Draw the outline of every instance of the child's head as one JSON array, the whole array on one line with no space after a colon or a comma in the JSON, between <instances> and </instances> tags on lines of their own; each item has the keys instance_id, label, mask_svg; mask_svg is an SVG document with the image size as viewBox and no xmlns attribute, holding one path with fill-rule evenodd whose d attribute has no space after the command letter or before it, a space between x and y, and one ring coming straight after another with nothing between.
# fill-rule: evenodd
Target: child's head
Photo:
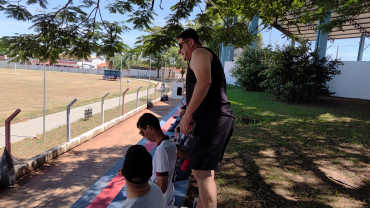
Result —
<instances>
[{"instance_id":1,"label":"child's head","mask_svg":"<svg viewBox=\"0 0 370 208\"><path fill-rule=\"evenodd\" d=\"M152 174L152 158L150 154L143 145L132 145L128 150L125 156L125 159L121 170L120 173L125 177L126 181L127 181L133 184L137 184L139 185L147 183L150 178Z\"/></svg>"}]
</instances>

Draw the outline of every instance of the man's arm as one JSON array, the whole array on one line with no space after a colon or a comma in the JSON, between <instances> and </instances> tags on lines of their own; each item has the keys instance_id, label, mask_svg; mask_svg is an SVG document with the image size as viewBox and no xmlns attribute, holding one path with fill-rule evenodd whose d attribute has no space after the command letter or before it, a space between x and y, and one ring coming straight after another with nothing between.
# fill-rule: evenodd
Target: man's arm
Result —
<instances>
[{"instance_id":1,"label":"man's arm","mask_svg":"<svg viewBox=\"0 0 370 208\"><path fill-rule=\"evenodd\" d=\"M211 68L212 54L207 50L203 48L200 48L193 51L190 66L194 73L196 77L197 81L194 88L193 92L192 97L189 103L187 103L187 108L185 113L180 123L180 128L182 132L186 135L190 133L189 128L189 124L192 118L192 115L202 102L206 96L212 81L211 74Z\"/></svg>"},{"instance_id":2,"label":"man's arm","mask_svg":"<svg viewBox=\"0 0 370 208\"><path fill-rule=\"evenodd\" d=\"M157 174L157 184L160 188L162 191L162 193L165 193L167 189L168 185L168 174L165 176L158 176Z\"/></svg>"}]
</instances>

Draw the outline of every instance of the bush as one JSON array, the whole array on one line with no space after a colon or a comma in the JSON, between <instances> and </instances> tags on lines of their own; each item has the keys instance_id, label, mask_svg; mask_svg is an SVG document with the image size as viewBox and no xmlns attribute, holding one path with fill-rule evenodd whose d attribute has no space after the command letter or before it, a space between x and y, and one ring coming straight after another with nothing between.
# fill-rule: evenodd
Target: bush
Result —
<instances>
[{"instance_id":1,"label":"bush","mask_svg":"<svg viewBox=\"0 0 370 208\"><path fill-rule=\"evenodd\" d=\"M266 60L266 64L268 65L268 70L264 70L264 72L266 79L263 84L274 97L282 101L295 102L299 102L310 101L316 98L320 95L328 95L332 94L326 85L326 83L332 79L332 77L340 73L337 68L340 63L337 59L332 61L325 57L325 58L320 59L317 52L313 51L310 51L310 44L305 43L297 47L288 47L284 48L278 52L273 54L270 60Z\"/></svg>"},{"instance_id":2,"label":"bush","mask_svg":"<svg viewBox=\"0 0 370 208\"><path fill-rule=\"evenodd\" d=\"M246 48L240 57L236 62L236 66L231 70L232 76L236 78L236 84L245 90L252 91L265 91L264 87L262 83L265 79L265 73L263 73L267 68L267 63L265 60L269 60L272 53L271 47L265 48Z\"/></svg>"}]
</instances>

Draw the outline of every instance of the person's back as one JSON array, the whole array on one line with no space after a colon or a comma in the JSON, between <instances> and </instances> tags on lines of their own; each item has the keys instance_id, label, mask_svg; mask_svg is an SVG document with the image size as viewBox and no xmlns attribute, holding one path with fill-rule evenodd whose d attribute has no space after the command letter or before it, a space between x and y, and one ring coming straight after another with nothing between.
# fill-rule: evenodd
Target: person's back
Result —
<instances>
[{"instance_id":1,"label":"person's back","mask_svg":"<svg viewBox=\"0 0 370 208\"><path fill-rule=\"evenodd\" d=\"M142 196L134 198L128 199L126 199L123 205L123 208L144 208L148 207L153 208L163 208L164 206L164 201L162 192L159 187L155 184L151 182L149 182L150 191L146 194Z\"/></svg>"},{"instance_id":2,"label":"person's back","mask_svg":"<svg viewBox=\"0 0 370 208\"><path fill-rule=\"evenodd\" d=\"M177 150L174 142L167 137L166 137L157 147L155 154L153 158L153 172L152 176L150 180L156 183L157 181L157 177L159 176L168 175L168 183L166 192L163 195L166 204L165 207L172 207L174 203L174 183L173 185L174 178L175 168L177 156Z\"/></svg>"}]
</instances>

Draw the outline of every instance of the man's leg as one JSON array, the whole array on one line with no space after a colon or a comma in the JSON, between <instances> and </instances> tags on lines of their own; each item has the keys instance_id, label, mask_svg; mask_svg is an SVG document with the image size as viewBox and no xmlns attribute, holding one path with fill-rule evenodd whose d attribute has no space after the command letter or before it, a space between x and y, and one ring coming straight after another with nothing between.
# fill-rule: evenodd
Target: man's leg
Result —
<instances>
[{"instance_id":1,"label":"man's leg","mask_svg":"<svg viewBox=\"0 0 370 208\"><path fill-rule=\"evenodd\" d=\"M201 207L208 208L216 208L217 206L217 191L216 184L214 178L214 170L192 170L193 174L196 179L198 184L199 194L199 200L197 204L197 208ZM199 206L199 205L203 205L204 206Z\"/></svg>"}]
</instances>

